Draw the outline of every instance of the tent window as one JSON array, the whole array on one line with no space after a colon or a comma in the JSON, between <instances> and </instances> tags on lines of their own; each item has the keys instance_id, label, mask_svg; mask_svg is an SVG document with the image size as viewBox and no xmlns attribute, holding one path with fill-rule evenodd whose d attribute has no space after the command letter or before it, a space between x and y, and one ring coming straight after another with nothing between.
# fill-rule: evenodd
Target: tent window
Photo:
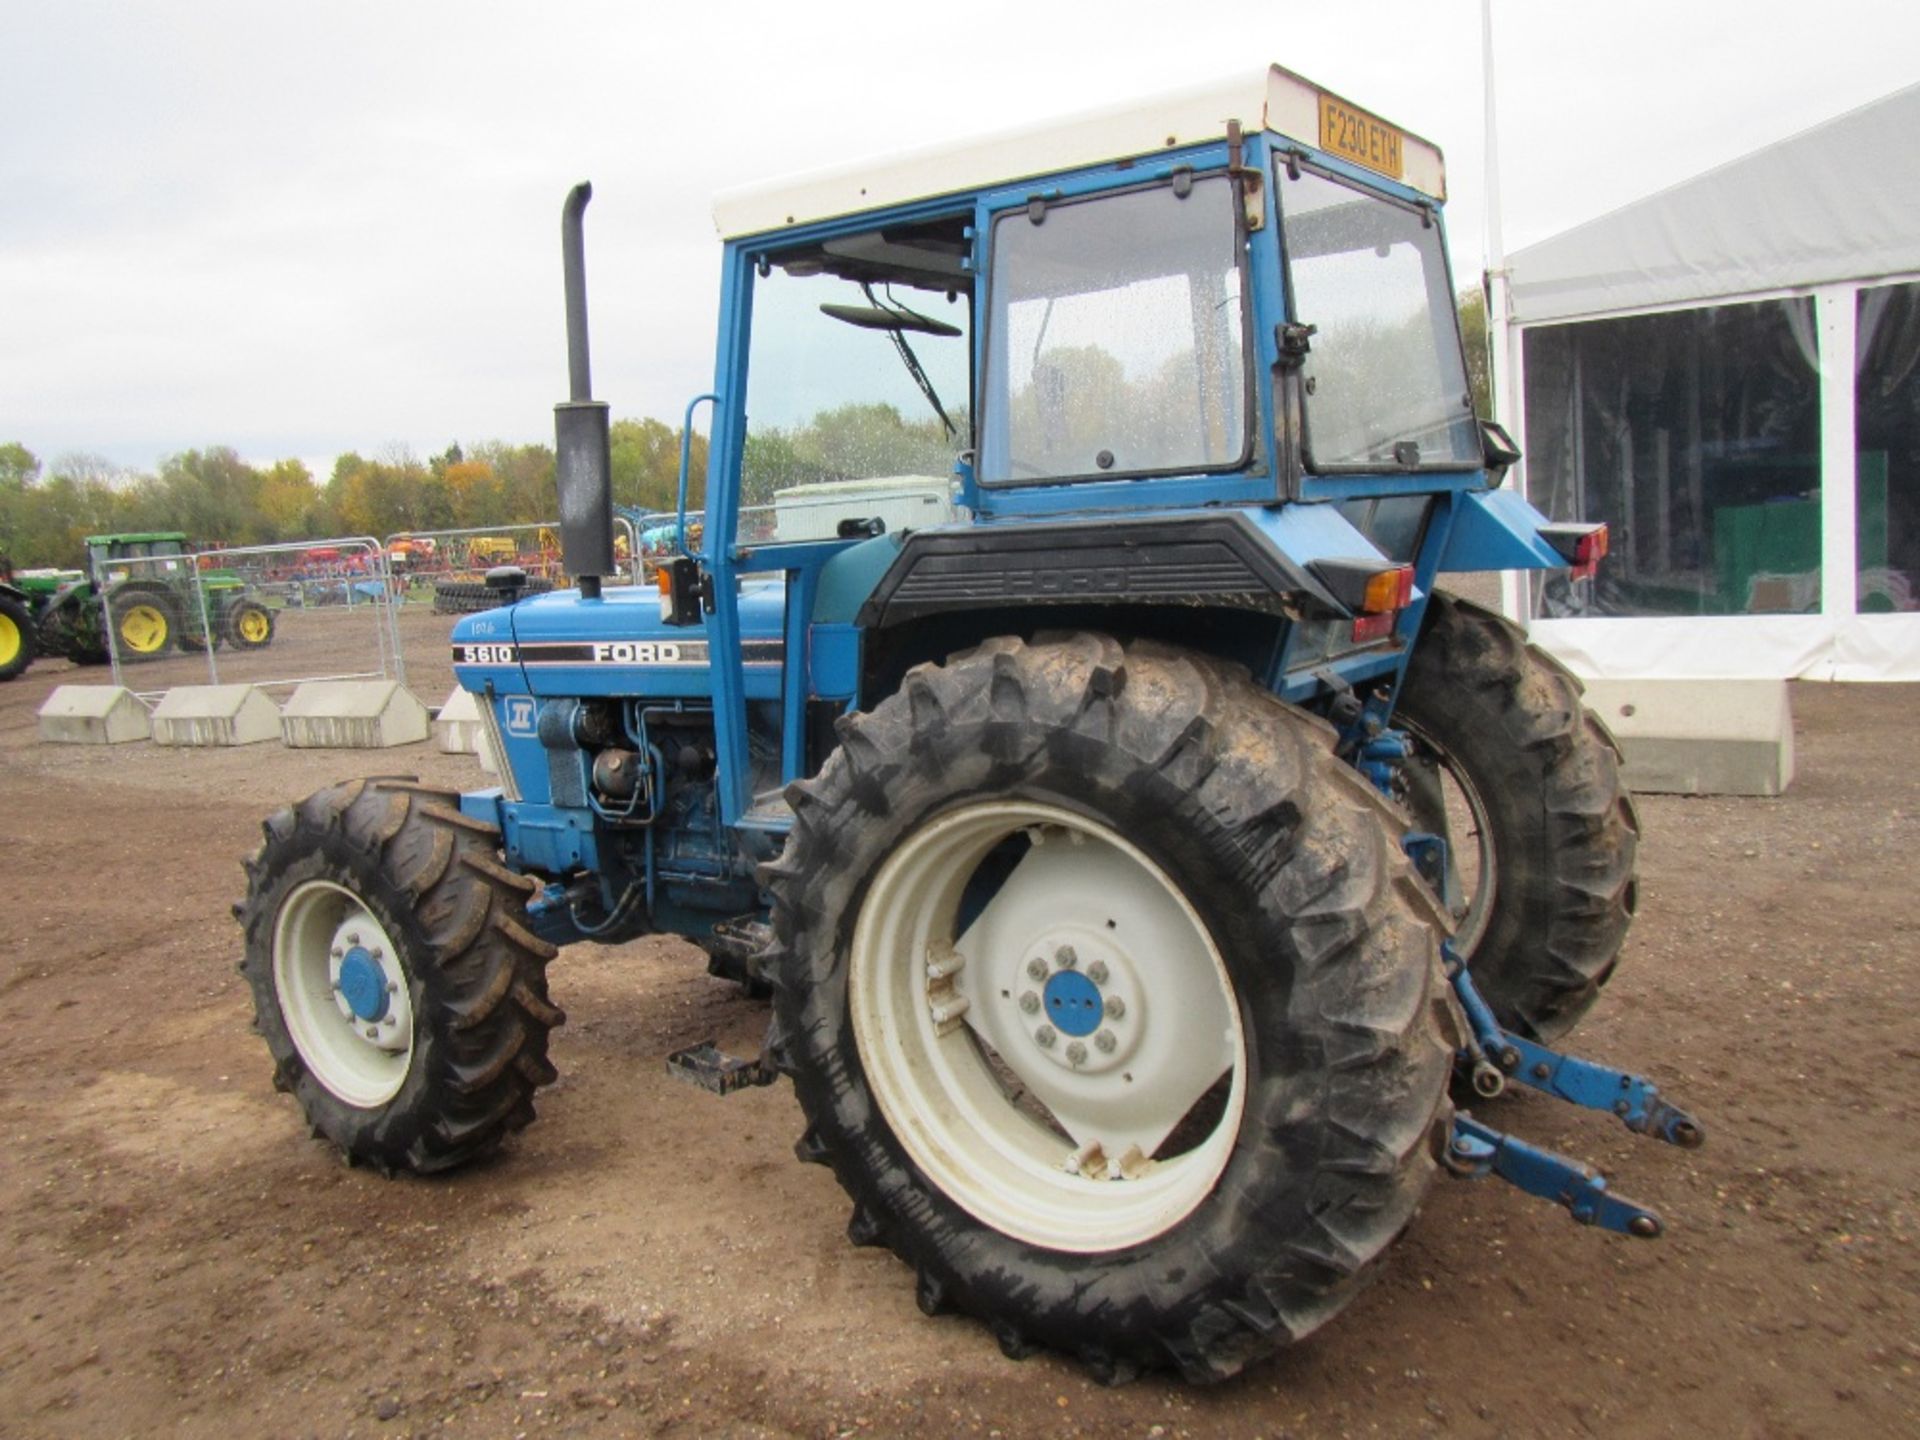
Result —
<instances>
[{"instance_id":1,"label":"tent window","mask_svg":"<svg viewBox=\"0 0 1920 1440\"><path fill-rule=\"evenodd\" d=\"M1534 328L1525 332L1526 480L1529 497L1555 520L1607 521L1613 533L1611 553L1593 582L1549 575L1536 584L1536 615L1646 616L1816 612L1820 607L1819 378L1812 301L1798 298Z\"/></svg>"},{"instance_id":2,"label":"tent window","mask_svg":"<svg viewBox=\"0 0 1920 1440\"><path fill-rule=\"evenodd\" d=\"M1857 608L1864 613L1920 610L1920 284L1908 283L1860 290L1857 297L1856 362Z\"/></svg>"}]
</instances>

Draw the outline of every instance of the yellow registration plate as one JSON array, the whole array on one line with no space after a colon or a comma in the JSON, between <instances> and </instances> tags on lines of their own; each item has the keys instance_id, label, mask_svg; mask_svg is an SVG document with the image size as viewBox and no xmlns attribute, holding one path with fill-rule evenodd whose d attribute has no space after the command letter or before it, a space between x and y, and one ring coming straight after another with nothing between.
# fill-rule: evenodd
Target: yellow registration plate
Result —
<instances>
[{"instance_id":1,"label":"yellow registration plate","mask_svg":"<svg viewBox=\"0 0 1920 1440\"><path fill-rule=\"evenodd\" d=\"M1323 93L1319 98L1320 146L1330 153L1396 179L1402 178L1404 139L1401 131L1374 116Z\"/></svg>"}]
</instances>

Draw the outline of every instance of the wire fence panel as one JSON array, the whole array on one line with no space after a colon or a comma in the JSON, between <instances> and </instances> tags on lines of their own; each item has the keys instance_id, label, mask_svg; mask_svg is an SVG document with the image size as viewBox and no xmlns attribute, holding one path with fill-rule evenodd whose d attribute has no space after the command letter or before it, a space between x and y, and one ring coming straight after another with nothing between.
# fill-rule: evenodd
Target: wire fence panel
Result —
<instances>
[{"instance_id":1,"label":"wire fence panel","mask_svg":"<svg viewBox=\"0 0 1920 1440\"><path fill-rule=\"evenodd\" d=\"M484 585L487 571L507 564L522 569L528 580L520 593L530 595L568 587L573 583L564 568L558 520L533 523L450 530L400 532L387 537L383 549L401 602L407 606L430 605L439 614L463 614L494 607L501 599ZM605 578L610 585L637 583L642 574L640 532L631 519L621 515L615 525L616 574Z\"/></svg>"},{"instance_id":2,"label":"wire fence panel","mask_svg":"<svg viewBox=\"0 0 1920 1440\"><path fill-rule=\"evenodd\" d=\"M339 538L168 555L112 557L95 565L104 643L116 680L149 699L182 684L241 683L280 688L321 679L406 679L391 576L380 543L370 536Z\"/></svg>"}]
</instances>

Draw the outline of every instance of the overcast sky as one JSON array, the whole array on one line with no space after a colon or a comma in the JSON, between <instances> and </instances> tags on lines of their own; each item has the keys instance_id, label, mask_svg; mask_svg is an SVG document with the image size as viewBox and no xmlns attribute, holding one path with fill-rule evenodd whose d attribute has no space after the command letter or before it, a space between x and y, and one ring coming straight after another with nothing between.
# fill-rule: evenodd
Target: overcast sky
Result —
<instances>
[{"instance_id":1,"label":"overcast sky","mask_svg":"<svg viewBox=\"0 0 1920 1440\"><path fill-rule=\"evenodd\" d=\"M586 177L596 185L587 227L596 392L620 415L678 416L711 381L719 251L707 207L715 190L1284 64L1442 145L1448 157L1455 273L1464 285L1482 268L1485 201L1479 0L1369 0L1362 4L971 3L496 4L446 0L327 4L0 0L0 442L18 439L46 461L77 451L143 470L182 449L229 444L254 461L302 457L324 478L337 452L432 454L455 440L551 440L551 405L566 389L556 218L567 186ZM1608 4L1494 2L1503 205L1509 251L1920 79L1920 6L1909 0L1609 0Z\"/></svg>"}]
</instances>

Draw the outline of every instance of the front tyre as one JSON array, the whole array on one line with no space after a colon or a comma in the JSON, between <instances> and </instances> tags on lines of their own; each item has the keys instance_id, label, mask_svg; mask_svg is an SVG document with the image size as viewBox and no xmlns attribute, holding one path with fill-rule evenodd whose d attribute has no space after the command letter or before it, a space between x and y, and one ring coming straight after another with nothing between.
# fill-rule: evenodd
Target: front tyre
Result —
<instances>
[{"instance_id":1,"label":"front tyre","mask_svg":"<svg viewBox=\"0 0 1920 1440\"><path fill-rule=\"evenodd\" d=\"M1455 944L1502 1025L1546 1043L1567 1033L1590 1008L1614 969L1636 905L1637 814L1619 775L1619 754L1609 733L1582 704L1580 682L1527 641L1517 625L1446 593L1433 595L1402 688L1395 721L1414 741L1406 773L1408 805L1419 828L1446 836L1466 886L1452 900L1458 926Z\"/></svg>"},{"instance_id":2,"label":"front tyre","mask_svg":"<svg viewBox=\"0 0 1920 1440\"><path fill-rule=\"evenodd\" d=\"M227 607L224 618L224 631L229 643L237 650L254 650L264 648L272 642L274 631L273 612L255 600L243 599L234 602Z\"/></svg>"},{"instance_id":3,"label":"front tyre","mask_svg":"<svg viewBox=\"0 0 1920 1440\"><path fill-rule=\"evenodd\" d=\"M795 829L768 877L774 896L775 1061L792 1074L809 1123L799 1153L831 1164L854 1201L851 1238L889 1246L916 1271L922 1307L953 1306L986 1320L1010 1355L1041 1344L1076 1355L1103 1380L1170 1365L1196 1381L1216 1380L1315 1328L1341 1309L1414 1213L1447 1135L1446 1087L1458 1030L1436 956L1441 919L1399 851L1396 822L1360 778L1333 758L1330 731L1213 660L1085 633L1030 645L1007 638L910 674L898 694L843 727L843 743L815 781L792 788Z\"/></svg>"},{"instance_id":4,"label":"front tyre","mask_svg":"<svg viewBox=\"0 0 1920 1440\"><path fill-rule=\"evenodd\" d=\"M458 795L391 780L350 782L320 792L268 819L265 843L248 863L249 894L236 911L246 933L245 973L251 988L257 1023L273 1059L275 1087L295 1094L312 1129L355 1161L393 1170L435 1171L478 1158L533 1119L533 1091L555 1078L546 1056L549 1031L565 1017L548 1002L544 970L555 949L526 930L523 903L530 884L499 864L497 830L458 811Z\"/></svg>"}]
</instances>

